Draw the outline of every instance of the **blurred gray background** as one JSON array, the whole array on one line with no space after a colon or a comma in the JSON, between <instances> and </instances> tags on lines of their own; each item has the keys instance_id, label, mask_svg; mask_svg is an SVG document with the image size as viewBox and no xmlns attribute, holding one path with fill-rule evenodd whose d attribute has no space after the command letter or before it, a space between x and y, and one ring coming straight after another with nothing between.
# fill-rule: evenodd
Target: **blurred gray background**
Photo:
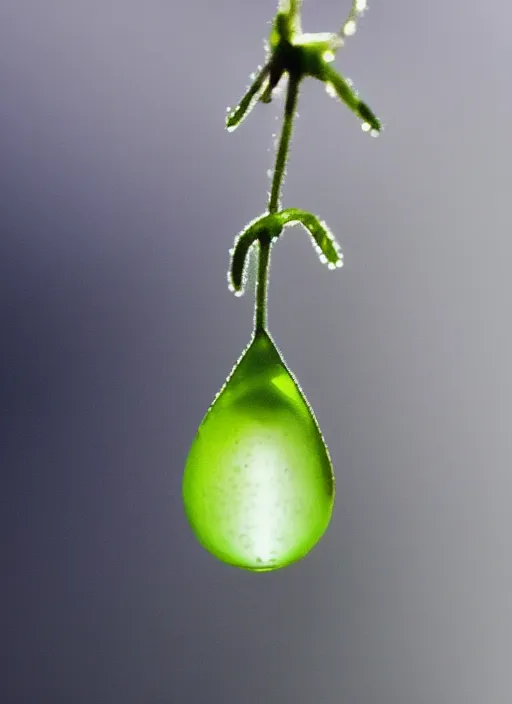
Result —
<instances>
[{"instance_id":1,"label":"blurred gray background","mask_svg":"<svg viewBox=\"0 0 512 704\"><path fill-rule=\"evenodd\" d=\"M223 130L224 110L236 102L259 62L275 6L274 0L144 0L4 0L0 5L0 222L1 408L3 652L0 700L6 704L274 704L509 704L512 699L512 501L511 162L511 10L507 3L375 1L336 62L387 125L377 141L362 133L358 120L312 81L303 89L283 203L312 210L325 218L342 243L346 266L335 273L320 265L305 234L291 230L273 250L269 327L316 412L332 455L337 475L337 504L328 534L305 560L277 573L251 574L220 564L199 546L185 521L180 494L185 457L200 420L251 334L253 295L236 300L227 289L228 250L241 226L263 211L282 99L257 108L236 133ZM302 20L307 31L335 30L348 11L349 0L305 0Z\"/></svg>"}]
</instances>

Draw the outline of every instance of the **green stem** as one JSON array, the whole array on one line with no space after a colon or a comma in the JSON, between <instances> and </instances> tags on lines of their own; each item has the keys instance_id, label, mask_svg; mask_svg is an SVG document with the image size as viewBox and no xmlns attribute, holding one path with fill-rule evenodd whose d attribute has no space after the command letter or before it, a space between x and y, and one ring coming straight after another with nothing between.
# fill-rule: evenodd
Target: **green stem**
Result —
<instances>
[{"instance_id":1,"label":"green stem","mask_svg":"<svg viewBox=\"0 0 512 704\"><path fill-rule=\"evenodd\" d=\"M293 121L295 116L299 91L299 78L290 75L288 84L283 124L276 159L268 208L270 214L275 213L279 210L281 190L286 168L286 165L293 128ZM260 236L259 249L258 278L256 299L255 328L256 334L266 330L267 322L267 302L268 272L271 242L270 236L264 238Z\"/></svg>"},{"instance_id":2,"label":"green stem","mask_svg":"<svg viewBox=\"0 0 512 704\"><path fill-rule=\"evenodd\" d=\"M299 80L295 77L290 76L287 91L283 125L277 154L272 183L271 193L268 207L269 213L274 213L278 211L280 198L281 188L285 172L293 126L293 122L295 115L297 105L299 88Z\"/></svg>"},{"instance_id":3,"label":"green stem","mask_svg":"<svg viewBox=\"0 0 512 704\"><path fill-rule=\"evenodd\" d=\"M266 238L260 237L259 242L258 278L256 298L255 327L256 334L260 333L265 331L267 326L267 298L268 272L270 253L270 237Z\"/></svg>"}]
</instances>

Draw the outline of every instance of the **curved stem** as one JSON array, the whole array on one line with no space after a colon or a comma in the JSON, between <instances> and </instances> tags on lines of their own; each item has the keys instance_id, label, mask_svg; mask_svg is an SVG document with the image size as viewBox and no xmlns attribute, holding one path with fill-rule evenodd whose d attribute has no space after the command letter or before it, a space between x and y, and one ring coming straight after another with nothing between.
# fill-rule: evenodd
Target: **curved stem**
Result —
<instances>
[{"instance_id":1,"label":"curved stem","mask_svg":"<svg viewBox=\"0 0 512 704\"><path fill-rule=\"evenodd\" d=\"M279 210L281 189L285 173L293 127L293 121L295 116L299 91L299 78L290 75L287 91L283 124L280 140L277 153L268 208L270 214L275 213ZM255 320L255 333L261 332L266 329L267 321L267 302L268 272L271 243L270 233L267 237L259 237L259 244L258 279L257 286Z\"/></svg>"}]
</instances>

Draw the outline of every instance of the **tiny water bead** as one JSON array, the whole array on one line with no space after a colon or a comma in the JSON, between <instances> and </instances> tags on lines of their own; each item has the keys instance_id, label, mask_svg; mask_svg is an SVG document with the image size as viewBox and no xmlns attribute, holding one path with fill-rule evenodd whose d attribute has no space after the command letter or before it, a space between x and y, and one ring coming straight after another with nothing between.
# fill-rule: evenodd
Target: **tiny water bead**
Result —
<instances>
[{"instance_id":1,"label":"tiny water bead","mask_svg":"<svg viewBox=\"0 0 512 704\"><path fill-rule=\"evenodd\" d=\"M217 558L232 565L254 571L266 571L281 568L303 558L322 537L329 523L334 503L335 488L333 470L328 451L313 412L267 331L256 333L200 425L187 458L183 483L183 493L186 515L199 542Z\"/></svg>"}]
</instances>

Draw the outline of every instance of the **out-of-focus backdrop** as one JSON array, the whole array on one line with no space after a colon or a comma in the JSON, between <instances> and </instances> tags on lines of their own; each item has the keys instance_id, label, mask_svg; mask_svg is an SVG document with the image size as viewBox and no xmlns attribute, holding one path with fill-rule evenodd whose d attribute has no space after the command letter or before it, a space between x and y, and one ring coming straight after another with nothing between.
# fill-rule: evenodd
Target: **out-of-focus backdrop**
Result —
<instances>
[{"instance_id":1,"label":"out-of-focus backdrop","mask_svg":"<svg viewBox=\"0 0 512 704\"><path fill-rule=\"evenodd\" d=\"M305 234L291 230L273 250L269 327L313 406L331 451L337 475L337 504L328 534L305 560L277 573L251 574L224 566L199 547L186 523L181 502L181 479L188 448L206 409L250 336L253 293L238 301L226 288L227 253L239 228L264 209L281 100L257 108L233 135L223 129L225 109L240 97L252 71L264 60L263 45L275 7L273 0L171 1L155 0L5 0L0 5L0 234L2 558L2 670L0 700L6 704L312 704L507 704L511 701L512 593L512 296L510 27L512 14L508 3L375 1L336 60L387 127L376 141L363 133L356 118L311 81L303 89L283 203L309 209L325 218L342 243L346 266L335 273L320 265ZM336 30L348 11L349 0L305 0L302 19L306 31Z\"/></svg>"}]
</instances>

